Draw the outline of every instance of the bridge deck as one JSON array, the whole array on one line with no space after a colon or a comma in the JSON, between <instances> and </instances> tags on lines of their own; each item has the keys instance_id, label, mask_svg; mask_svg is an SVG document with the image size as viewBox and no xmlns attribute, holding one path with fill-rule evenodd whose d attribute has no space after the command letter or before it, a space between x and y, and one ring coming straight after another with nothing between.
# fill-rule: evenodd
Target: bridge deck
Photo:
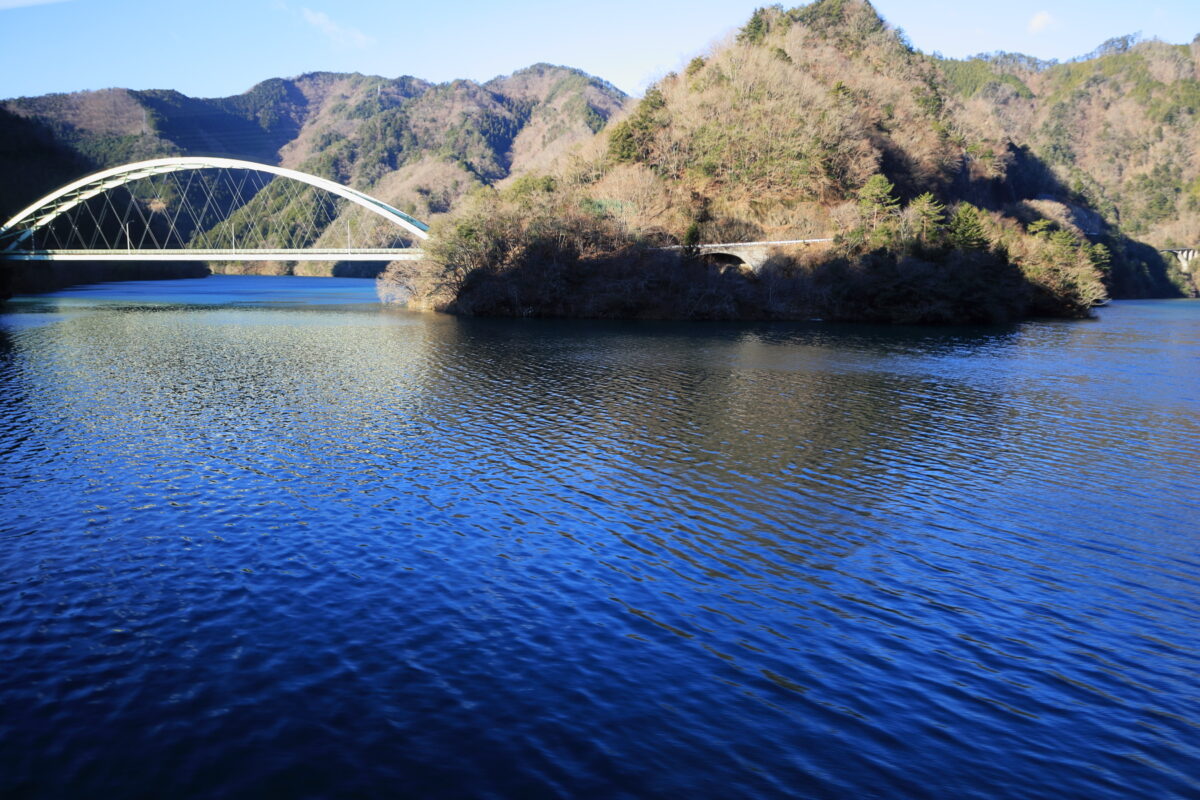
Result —
<instances>
[{"instance_id":1,"label":"bridge deck","mask_svg":"<svg viewBox=\"0 0 1200 800\"><path fill-rule=\"evenodd\" d=\"M0 251L0 260L27 261L227 261L250 262L295 261L384 261L421 260L424 252L417 248L362 249L326 249L283 249L258 251L240 250L163 249L155 250L76 250Z\"/></svg>"},{"instance_id":2,"label":"bridge deck","mask_svg":"<svg viewBox=\"0 0 1200 800\"><path fill-rule=\"evenodd\" d=\"M113 250L77 250L63 249L28 251L0 251L0 261L107 261L122 262L137 261L157 262L215 261L260 262L300 261L352 262L411 261L420 260L424 254L420 248L339 248L283 249L267 250L215 250L193 249ZM823 243L832 241L829 237L797 240L708 244L699 244L695 248L701 252L749 250L785 245ZM667 251L684 250L682 245L659 248Z\"/></svg>"}]
</instances>

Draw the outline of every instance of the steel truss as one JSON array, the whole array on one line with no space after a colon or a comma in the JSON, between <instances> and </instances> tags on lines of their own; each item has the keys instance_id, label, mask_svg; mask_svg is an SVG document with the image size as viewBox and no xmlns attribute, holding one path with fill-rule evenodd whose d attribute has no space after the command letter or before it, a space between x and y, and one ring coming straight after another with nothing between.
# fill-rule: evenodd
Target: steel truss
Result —
<instances>
[{"instance_id":1,"label":"steel truss","mask_svg":"<svg viewBox=\"0 0 1200 800\"><path fill-rule=\"evenodd\" d=\"M268 260L388 260L413 257L420 251L396 245L402 241L420 242L428 238L428 225L364 193L329 180L295 170L236 159L209 157L179 157L150 160L108 169L66 185L25 208L0 227L0 258L15 260L100 260L125 259L261 261ZM238 211L253 203L248 212L239 216Z\"/></svg>"}]
</instances>

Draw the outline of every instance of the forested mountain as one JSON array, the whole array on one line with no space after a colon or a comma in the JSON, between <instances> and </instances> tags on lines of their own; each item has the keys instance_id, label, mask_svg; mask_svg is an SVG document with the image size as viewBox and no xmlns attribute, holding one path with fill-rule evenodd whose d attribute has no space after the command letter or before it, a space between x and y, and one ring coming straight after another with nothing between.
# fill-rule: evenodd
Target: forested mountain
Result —
<instances>
[{"instance_id":1,"label":"forested mountain","mask_svg":"<svg viewBox=\"0 0 1200 800\"><path fill-rule=\"evenodd\" d=\"M1087 56L1068 63L1048 63L1017 54L997 53L960 61L948 60L938 63L948 86L964 106L964 115L973 126L991 136L1025 144L1048 166L1061 185L1101 213L1107 222L1120 225L1122 230L1157 247L1194 247L1200 244L1200 35L1188 45L1175 45L1127 36L1111 40Z\"/></svg>"},{"instance_id":2,"label":"forested mountain","mask_svg":"<svg viewBox=\"0 0 1200 800\"><path fill-rule=\"evenodd\" d=\"M1034 69L1030 85L1020 78L1033 62L1027 57L973 61L989 68L990 80L977 80L973 91L961 64L921 54L862 0L821 0L788 11L775 7L757 12L731 43L661 82L628 119L613 127L607 157L624 165L604 180L620 184L631 170L672 188L675 219L663 222L678 235L687 231L688 198L707 198L699 233L702 241L725 241L733 234L781 239L831 234L854 227L854 214L843 203L856 200L871 174L884 175L903 204L928 191L942 204L968 203L1028 225L1041 219L1107 246L1112 260L1104 266L1109 285L1121 296L1166 294L1188 283L1176 267L1133 239L1157 247L1200 245L1200 89L1192 48L1145 42L1126 54L1111 53L1112 44L1080 62Z\"/></svg>"},{"instance_id":3,"label":"forested mountain","mask_svg":"<svg viewBox=\"0 0 1200 800\"><path fill-rule=\"evenodd\" d=\"M95 169L158 156L196 154L231 156L296 168L351 185L424 219L446 212L467 191L543 165L578 142L592 137L625 102L625 95L611 85L573 69L541 64L484 83L461 81L438 85L410 77L391 79L353 74L315 73L294 78L266 80L244 94L230 98L196 99L171 91L135 91L119 89L6 100L0 106L0 158L8 165L19 165L29 180L5 182L0 190L0 211L8 214L71 178ZM261 213L290 214L262 197L252 200L229 224L252 224Z\"/></svg>"},{"instance_id":4,"label":"forested mountain","mask_svg":"<svg viewBox=\"0 0 1200 800\"><path fill-rule=\"evenodd\" d=\"M5 220L45 192L87 173L93 163L74 149L56 138L52 129L38 120L23 117L0 107L0 169L6 177L0 183L0 220Z\"/></svg>"},{"instance_id":5,"label":"forested mountain","mask_svg":"<svg viewBox=\"0 0 1200 800\"><path fill-rule=\"evenodd\" d=\"M1122 297L1171 294L1186 287L1186 278L1153 248L1129 238L1116 216L1098 213L1089 194L1037 147L976 108L953 64L918 52L864 0L818 0L806 6L761 8L730 40L658 82L628 114L554 169L496 194L475 199L456 226L440 227L428 267L436 281L396 264L390 280L430 306L471 313L619 316L805 316L923 322L1009 319L1030 314L1082 315L1108 291ZM836 236L834 248L785 256L756 277L700 270L680 284L669 266L655 266L652 244L789 239ZM984 96L1033 94L1018 80L999 73Z\"/></svg>"}]
</instances>

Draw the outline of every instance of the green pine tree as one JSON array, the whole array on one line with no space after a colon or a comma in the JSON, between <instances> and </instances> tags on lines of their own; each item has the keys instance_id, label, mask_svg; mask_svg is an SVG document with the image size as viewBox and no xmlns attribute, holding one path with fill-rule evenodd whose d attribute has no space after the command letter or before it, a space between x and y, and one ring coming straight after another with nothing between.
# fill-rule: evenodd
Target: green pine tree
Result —
<instances>
[{"instance_id":1,"label":"green pine tree","mask_svg":"<svg viewBox=\"0 0 1200 800\"><path fill-rule=\"evenodd\" d=\"M770 26L765 9L760 8L755 11L747 25L741 29L737 37L738 42L753 44L759 44L765 37L770 30Z\"/></svg>"},{"instance_id":2,"label":"green pine tree","mask_svg":"<svg viewBox=\"0 0 1200 800\"><path fill-rule=\"evenodd\" d=\"M881 174L875 174L870 177L858 192L859 207L865 222L873 232L882 223L895 214L899 206L899 201L894 195L894 185Z\"/></svg>"},{"instance_id":3,"label":"green pine tree","mask_svg":"<svg viewBox=\"0 0 1200 800\"><path fill-rule=\"evenodd\" d=\"M969 203L964 202L957 205L949 226L950 238L955 247L964 250L983 250L988 248L989 242L979 214L979 209Z\"/></svg>"},{"instance_id":4,"label":"green pine tree","mask_svg":"<svg viewBox=\"0 0 1200 800\"><path fill-rule=\"evenodd\" d=\"M945 226L945 206L938 202L931 193L925 192L913 200L909 206L918 230L918 234L921 239L927 241L938 234Z\"/></svg>"}]
</instances>

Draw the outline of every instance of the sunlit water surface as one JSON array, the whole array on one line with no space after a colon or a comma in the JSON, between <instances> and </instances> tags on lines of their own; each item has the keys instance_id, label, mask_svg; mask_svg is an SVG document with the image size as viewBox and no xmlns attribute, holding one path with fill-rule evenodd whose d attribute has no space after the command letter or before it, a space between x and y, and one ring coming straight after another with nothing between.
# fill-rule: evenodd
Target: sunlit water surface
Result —
<instances>
[{"instance_id":1,"label":"sunlit water surface","mask_svg":"<svg viewBox=\"0 0 1200 800\"><path fill-rule=\"evenodd\" d=\"M1092 322L1036 322L1006 329L928 330L842 326L476 321L411 314L375 305L370 281L234 277L89 287L0 306L0 797L768 797L1107 798L1200 796L1200 305L1183 301L1116 303Z\"/></svg>"}]
</instances>

